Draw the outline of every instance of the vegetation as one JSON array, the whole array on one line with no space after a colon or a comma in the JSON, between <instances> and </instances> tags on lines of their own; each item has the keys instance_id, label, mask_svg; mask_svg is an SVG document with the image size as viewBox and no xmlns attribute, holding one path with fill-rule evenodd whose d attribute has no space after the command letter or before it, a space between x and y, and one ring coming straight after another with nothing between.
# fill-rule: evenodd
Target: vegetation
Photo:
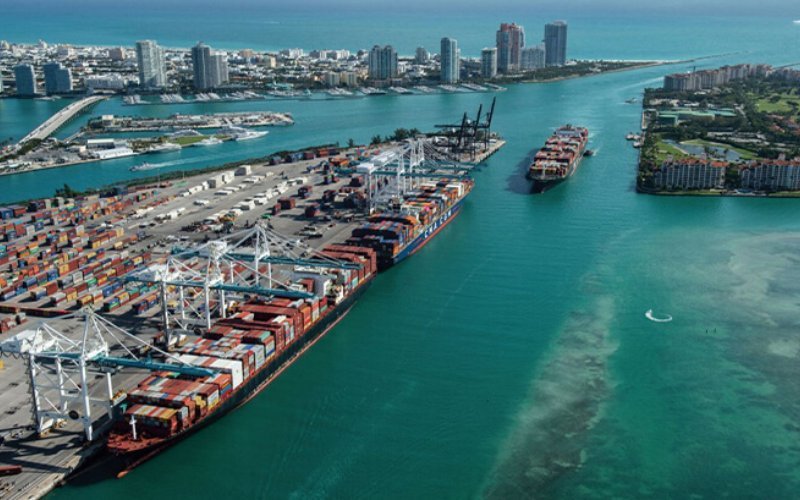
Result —
<instances>
[{"instance_id":1,"label":"vegetation","mask_svg":"<svg viewBox=\"0 0 800 500\"><path fill-rule=\"evenodd\" d=\"M611 71L618 71L656 64L655 62L627 61L577 61L573 64L541 68L533 71L529 71L518 75L500 76L495 80L502 81L543 82L603 73Z\"/></svg>"},{"instance_id":2,"label":"vegetation","mask_svg":"<svg viewBox=\"0 0 800 500\"><path fill-rule=\"evenodd\" d=\"M734 189L740 186L739 162L762 159L775 159L782 155L788 158L800 156L800 91L794 83L778 79L759 77L736 81L711 91L681 92L658 89L646 89L642 107L648 124L640 154L638 187L653 190L653 172L670 158L702 157L729 161L725 182L727 188ZM666 120L659 120L659 112L677 110L682 111L681 120L676 124ZM710 112L714 115L686 112L693 110ZM735 116L726 116L731 112L719 110L733 110Z\"/></svg>"}]
</instances>

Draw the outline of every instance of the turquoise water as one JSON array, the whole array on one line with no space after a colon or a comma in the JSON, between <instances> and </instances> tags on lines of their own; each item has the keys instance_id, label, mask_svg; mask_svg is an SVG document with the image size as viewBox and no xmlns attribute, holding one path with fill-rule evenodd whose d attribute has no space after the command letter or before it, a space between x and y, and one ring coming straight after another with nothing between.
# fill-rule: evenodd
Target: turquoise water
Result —
<instances>
[{"instance_id":1,"label":"turquoise water","mask_svg":"<svg viewBox=\"0 0 800 500\"><path fill-rule=\"evenodd\" d=\"M509 143L476 174L477 185L457 219L421 252L378 278L347 318L260 396L216 424L148 462L120 481L91 473L52 494L56 498L226 497L295 498L519 498L794 498L800 486L797 370L800 344L796 337L800 228L795 200L650 197L633 192L636 153L623 138L639 124L639 108L624 102L673 68L648 69L543 85L514 86L498 97L496 128ZM294 112L299 124L271 135L253 151L334 140L363 140L399 126L425 128L489 100L487 94L313 102L270 103L268 108ZM527 196L523 174L526 158L557 125L567 122L589 126L595 157L587 158L574 178L542 196ZM800 59L793 32L776 30L748 40L756 54L709 60L708 65L754 60L785 64ZM18 193L34 191L57 175L79 185L125 176L123 169L104 166L90 171L83 167L0 180ZM738 51L749 28L745 25L722 40L700 37L693 42L698 55L729 46ZM643 316L648 309L675 317L671 323L653 323ZM777 32L789 40L778 50L768 49ZM644 46L667 42L670 33L658 32Z\"/></svg>"}]
</instances>

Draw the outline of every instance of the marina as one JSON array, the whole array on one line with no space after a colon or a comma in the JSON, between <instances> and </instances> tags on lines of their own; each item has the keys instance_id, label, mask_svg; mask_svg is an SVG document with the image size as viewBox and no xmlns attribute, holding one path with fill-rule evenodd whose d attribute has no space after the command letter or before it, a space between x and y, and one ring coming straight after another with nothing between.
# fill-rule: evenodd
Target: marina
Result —
<instances>
[{"instance_id":1,"label":"marina","mask_svg":"<svg viewBox=\"0 0 800 500\"><path fill-rule=\"evenodd\" d=\"M239 127L289 126L294 124L294 120L290 114L269 112L243 112L239 113L219 113L204 115L184 115L178 114L165 118L126 116L104 115L89 120L83 131L96 134L107 133L157 131L166 132L184 129L196 129L219 128L232 126Z\"/></svg>"}]
</instances>

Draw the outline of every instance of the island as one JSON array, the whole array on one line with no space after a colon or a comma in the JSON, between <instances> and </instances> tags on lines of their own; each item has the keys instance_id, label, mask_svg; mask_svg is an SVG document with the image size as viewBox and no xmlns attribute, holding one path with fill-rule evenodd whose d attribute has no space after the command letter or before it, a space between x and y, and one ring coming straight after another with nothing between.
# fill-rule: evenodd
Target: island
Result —
<instances>
[{"instance_id":1,"label":"island","mask_svg":"<svg viewBox=\"0 0 800 500\"><path fill-rule=\"evenodd\" d=\"M640 193L674 195L774 196L800 197L800 72L789 67L774 68L764 64L743 64L715 69L666 75L662 89L646 89L642 103L642 133L627 135L640 150L636 187Z\"/></svg>"}]
</instances>

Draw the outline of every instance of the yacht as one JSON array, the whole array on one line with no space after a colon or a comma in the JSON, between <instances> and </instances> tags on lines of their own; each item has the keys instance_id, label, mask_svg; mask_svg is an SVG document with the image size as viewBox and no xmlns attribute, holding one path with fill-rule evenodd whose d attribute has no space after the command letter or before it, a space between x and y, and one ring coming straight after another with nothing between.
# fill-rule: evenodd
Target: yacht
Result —
<instances>
[{"instance_id":1,"label":"yacht","mask_svg":"<svg viewBox=\"0 0 800 500\"><path fill-rule=\"evenodd\" d=\"M199 146L201 147L217 145L222 143L222 140L212 136L207 138L193 144L195 146Z\"/></svg>"},{"instance_id":2,"label":"yacht","mask_svg":"<svg viewBox=\"0 0 800 500\"><path fill-rule=\"evenodd\" d=\"M162 153L175 152L179 151L183 148L178 144L170 142L166 142L151 146L147 151L149 153Z\"/></svg>"},{"instance_id":3,"label":"yacht","mask_svg":"<svg viewBox=\"0 0 800 500\"><path fill-rule=\"evenodd\" d=\"M234 140L241 141L259 138L268 134L268 131L260 131L250 130L240 127L230 125L220 129L219 133L225 135L229 136Z\"/></svg>"}]
</instances>

